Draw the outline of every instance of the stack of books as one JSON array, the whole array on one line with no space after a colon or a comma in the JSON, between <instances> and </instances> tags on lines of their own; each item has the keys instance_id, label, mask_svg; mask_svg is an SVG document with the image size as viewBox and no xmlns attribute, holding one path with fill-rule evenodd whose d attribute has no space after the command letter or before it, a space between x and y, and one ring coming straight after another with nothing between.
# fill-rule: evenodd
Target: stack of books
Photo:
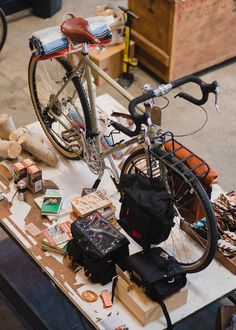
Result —
<instances>
[{"instance_id":1,"label":"stack of books","mask_svg":"<svg viewBox=\"0 0 236 330\"><path fill-rule=\"evenodd\" d=\"M41 215L45 215L51 222L55 220L60 213L64 213L66 211L61 208L62 207L63 199L63 191L58 189L47 189L44 196L41 196L34 199L35 204L40 208L40 211Z\"/></svg>"},{"instance_id":2,"label":"stack of books","mask_svg":"<svg viewBox=\"0 0 236 330\"><path fill-rule=\"evenodd\" d=\"M43 241L42 249L56 252L55 249L62 252L66 252L65 251L64 249L68 242L68 241L72 239L71 229L71 225L72 221L71 220L67 220L58 224L56 224L42 231L42 233L46 240L46 241L47 242Z\"/></svg>"},{"instance_id":3,"label":"stack of books","mask_svg":"<svg viewBox=\"0 0 236 330\"><path fill-rule=\"evenodd\" d=\"M90 189L88 188L84 188L82 193L80 197L80 195L75 197L71 202L73 211L76 213L79 218L81 218L92 212L96 211L100 213L104 217L114 226L117 227L118 225L115 213L116 208L115 207L105 193L99 190Z\"/></svg>"}]
</instances>

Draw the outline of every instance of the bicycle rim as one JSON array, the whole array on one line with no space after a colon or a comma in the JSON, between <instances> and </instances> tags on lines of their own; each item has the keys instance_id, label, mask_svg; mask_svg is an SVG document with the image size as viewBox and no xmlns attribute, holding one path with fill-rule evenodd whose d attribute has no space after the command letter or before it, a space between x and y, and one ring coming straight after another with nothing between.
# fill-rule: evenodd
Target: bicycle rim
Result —
<instances>
[{"instance_id":1,"label":"bicycle rim","mask_svg":"<svg viewBox=\"0 0 236 330\"><path fill-rule=\"evenodd\" d=\"M185 165L180 164L177 172L172 169L167 163L171 164L177 159L172 156L165 157L165 164L158 158L166 153L159 149L155 157L151 156L152 172L154 177L163 182L166 189L174 198L176 215L174 219L175 224L168 239L164 242L160 244L164 249L178 260L185 271L189 273L197 272L207 267L214 257L217 245L217 232L215 219L211 204L205 191L196 177L192 173L191 181L185 182L183 173L187 169ZM136 151L128 157L123 166L121 173L121 181L124 174L141 173L147 175L146 159L144 149L141 149ZM192 229L193 218L196 211L193 201L197 201L201 207L202 217L206 217L207 229L207 238L205 247L201 244L195 230ZM188 234L192 235L197 239L192 239ZM188 196L184 200L183 196ZM189 234L184 231L189 231Z\"/></svg>"},{"instance_id":2,"label":"bicycle rim","mask_svg":"<svg viewBox=\"0 0 236 330\"><path fill-rule=\"evenodd\" d=\"M50 101L57 93L66 81L72 71L70 64L63 58L51 59L39 61L32 56L29 64L28 77L30 91L31 97L37 117L45 133L50 141L59 152L70 159L79 159L82 155L82 144L80 140L80 136L79 129L90 131L91 127L91 114L86 94L78 76L75 76L68 84L53 104L50 112L48 106Z\"/></svg>"},{"instance_id":3,"label":"bicycle rim","mask_svg":"<svg viewBox=\"0 0 236 330\"><path fill-rule=\"evenodd\" d=\"M2 49L6 39L7 33L7 23L5 15L1 8L0 9L0 52L1 50Z\"/></svg>"}]
</instances>

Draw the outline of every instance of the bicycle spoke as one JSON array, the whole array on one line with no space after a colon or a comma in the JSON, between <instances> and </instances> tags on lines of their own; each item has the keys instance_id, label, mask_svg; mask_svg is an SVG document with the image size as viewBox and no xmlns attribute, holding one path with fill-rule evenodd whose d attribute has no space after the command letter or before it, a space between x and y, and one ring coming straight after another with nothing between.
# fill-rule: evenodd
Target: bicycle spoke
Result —
<instances>
[{"instance_id":1,"label":"bicycle spoke","mask_svg":"<svg viewBox=\"0 0 236 330\"><path fill-rule=\"evenodd\" d=\"M46 79L43 78L45 77L41 76L43 75L39 73L39 74L41 77L45 85L48 86L49 89L53 92L54 92L53 88L50 86ZM42 63L42 64L47 77L48 77L48 80L51 81L53 80L51 79L47 69L46 70L46 66L43 60Z\"/></svg>"},{"instance_id":2,"label":"bicycle spoke","mask_svg":"<svg viewBox=\"0 0 236 330\"><path fill-rule=\"evenodd\" d=\"M176 159L172 156L166 156L167 163L162 162L161 157L166 154L160 150L160 158L155 158L157 162L151 161L153 173L155 172L154 178L161 180L167 191L172 195L174 202L175 216L174 220L175 224L167 240L160 244L166 251L175 256L182 266L188 272L194 272L205 268L212 259L212 253L208 259L210 249L213 243L213 252L214 250L214 242L212 243L212 236L211 225L214 231L214 215L212 215L211 209L206 208L208 201L207 197L199 182L192 177L191 181L185 180L184 175L186 171L185 166L181 164L180 168L176 171L172 169L171 164L176 163ZM123 166L122 171L122 176L128 173L142 172L147 176L147 170L145 167L145 151L142 149L134 152L128 157ZM207 224L207 247L204 246L196 231L191 226L197 218L199 204L203 212L200 216L206 218ZM191 239L195 236L195 240ZM166 164L170 163L170 166Z\"/></svg>"},{"instance_id":3,"label":"bicycle spoke","mask_svg":"<svg viewBox=\"0 0 236 330\"><path fill-rule=\"evenodd\" d=\"M42 126L51 143L64 155L72 159L77 159L82 151L80 139L80 129L86 130L87 122L89 130L91 123L91 115L87 97L81 84L78 77L74 75L73 79L68 79L72 71L72 69L68 62L63 57L61 58L39 61L32 57L29 68L29 80L30 90L35 110ZM78 128L77 133L75 128Z\"/></svg>"}]
</instances>

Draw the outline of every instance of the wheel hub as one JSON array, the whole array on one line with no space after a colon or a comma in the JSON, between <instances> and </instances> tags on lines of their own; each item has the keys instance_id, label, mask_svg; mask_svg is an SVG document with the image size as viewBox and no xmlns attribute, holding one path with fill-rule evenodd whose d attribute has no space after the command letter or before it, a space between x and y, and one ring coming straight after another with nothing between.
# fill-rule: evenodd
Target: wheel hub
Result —
<instances>
[{"instance_id":1,"label":"wheel hub","mask_svg":"<svg viewBox=\"0 0 236 330\"><path fill-rule=\"evenodd\" d=\"M53 104L51 108L51 111L58 116L60 116L62 113L62 106L60 101L58 100L56 100ZM53 94L51 94L49 100L50 103L51 101L55 96L54 94Z\"/></svg>"}]
</instances>

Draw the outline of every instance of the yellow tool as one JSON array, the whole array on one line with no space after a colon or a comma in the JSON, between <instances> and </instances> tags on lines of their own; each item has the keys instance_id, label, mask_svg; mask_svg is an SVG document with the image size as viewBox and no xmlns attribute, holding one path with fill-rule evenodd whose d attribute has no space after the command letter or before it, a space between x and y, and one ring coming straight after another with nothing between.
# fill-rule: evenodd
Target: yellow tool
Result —
<instances>
[{"instance_id":1,"label":"yellow tool","mask_svg":"<svg viewBox=\"0 0 236 330\"><path fill-rule=\"evenodd\" d=\"M126 16L125 23L124 35L125 45L123 57L123 71L118 81L121 86L125 88L128 88L132 83L134 79L133 74L129 72L129 67L131 66L135 67L139 64L136 58L131 58L130 55L130 39L132 20L133 18L137 19L141 19L131 11L121 6L118 7L124 12Z\"/></svg>"}]
</instances>

